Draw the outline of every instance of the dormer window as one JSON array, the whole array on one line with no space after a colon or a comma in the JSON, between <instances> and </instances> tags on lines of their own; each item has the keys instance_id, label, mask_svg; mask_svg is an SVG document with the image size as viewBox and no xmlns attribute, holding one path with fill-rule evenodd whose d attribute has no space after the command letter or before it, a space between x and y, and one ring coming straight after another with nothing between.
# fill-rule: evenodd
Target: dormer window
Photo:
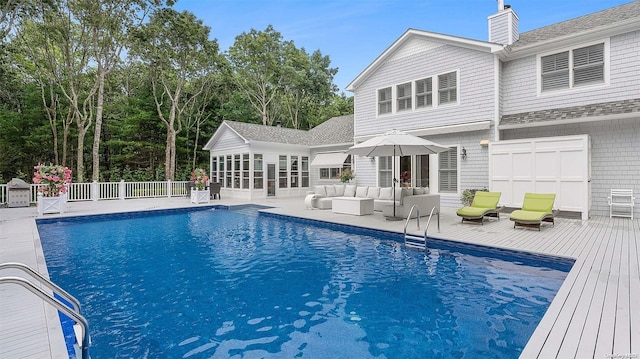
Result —
<instances>
[{"instance_id":1,"label":"dormer window","mask_svg":"<svg viewBox=\"0 0 640 359\"><path fill-rule=\"evenodd\" d=\"M392 112L392 94L391 87L378 90L378 114L384 114Z\"/></svg>"},{"instance_id":2,"label":"dormer window","mask_svg":"<svg viewBox=\"0 0 640 359\"><path fill-rule=\"evenodd\" d=\"M571 88L597 83L605 83L605 43L601 43L593 45L574 49L550 55L540 57L541 70L541 92Z\"/></svg>"},{"instance_id":3,"label":"dormer window","mask_svg":"<svg viewBox=\"0 0 640 359\"><path fill-rule=\"evenodd\" d=\"M412 101L411 83L405 83L397 86L397 111L411 110L412 108L411 99Z\"/></svg>"}]
</instances>

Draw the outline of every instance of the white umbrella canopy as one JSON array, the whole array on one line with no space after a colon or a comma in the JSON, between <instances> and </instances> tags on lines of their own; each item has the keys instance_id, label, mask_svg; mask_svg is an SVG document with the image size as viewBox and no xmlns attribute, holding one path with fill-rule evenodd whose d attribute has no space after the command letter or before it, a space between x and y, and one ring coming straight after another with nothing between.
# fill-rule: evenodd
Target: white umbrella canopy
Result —
<instances>
[{"instance_id":1,"label":"white umbrella canopy","mask_svg":"<svg viewBox=\"0 0 640 359\"><path fill-rule=\"evenodd\" d=\"M376 156L401 156L414 155L435 154L449 150L449 148L427 140L398 130L392 130L380 135L350 147L347 153L351 154L371 157Z\"/></svg>"},{"instance_id":2,"label":"white umbrella canopy","mask_svg":"<svg viewBox=\"0 0 640 359\"><path fill-rule=\"evenodd\" d=\"M449 148L416 136L395 129L386 132L382 135L369 139L363 142L350 147L346 152L350 154L370 157L379 156L393 156L393 166L392 173L394 174L393 183L393 216L389 219L402 219L395 216L395 188L397 181L395 177L395 156L436 154L450 150Z\"/></svg>"}]
</instances>

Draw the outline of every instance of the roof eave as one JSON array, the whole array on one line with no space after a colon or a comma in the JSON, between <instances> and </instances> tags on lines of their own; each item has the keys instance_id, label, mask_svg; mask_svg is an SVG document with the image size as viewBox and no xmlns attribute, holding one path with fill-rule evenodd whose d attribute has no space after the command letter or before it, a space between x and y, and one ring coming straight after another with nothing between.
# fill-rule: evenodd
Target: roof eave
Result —
<instances>
[{"instance_id":1,"label":"roof eave","mask_svg":"<svg viewBox=\"0 0 640 359\"><path fill-rule=\"evenodd\" d=\"M249 143L249 141L241 135L230 125L228 121L224 120L220 125L203 148L205 150L210 150L214 147L213 146L223 131L223 127L227 128L233 132L247 144Z\"/></svg>"},{"instance_id":2,"label":"roof eave","mask_svg":"<svg viewBox=\"0 0 640 359\"><path fill-rule=\"evenodd\" d=\"M544 41L537 42L520 47L512 48L507 48L498 55L503 56L505 60L512 60L522 58L557 48L571 46L577 43L587 42L598 39L640 30L640 22L637 18L633 18L608 25L595 28L576 33L554 38Z\"/></svg>"},{"instance_id":3,"label":"roof eave","mask_svg":"<svg viewBox=\"0 0 640 359\"><path fill-rule=\"evenodd\" d=\"M489 53L493 53L501 50L504 46L500 44L443 34L409 28L354 79L346 86L346 90L351 92L355 91L356 87L380 66L390 56L410 38L414 36L418 36L431 39L443 43Z\"/></svg>"}]
</instances>

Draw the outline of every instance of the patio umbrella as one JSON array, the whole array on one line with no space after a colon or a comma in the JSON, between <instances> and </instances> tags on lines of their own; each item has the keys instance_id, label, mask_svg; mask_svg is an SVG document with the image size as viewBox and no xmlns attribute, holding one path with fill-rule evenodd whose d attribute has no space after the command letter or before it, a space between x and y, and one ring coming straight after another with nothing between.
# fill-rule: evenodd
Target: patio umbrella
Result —
<instances>
[{"instance_id":1,"label":"patio umbrella","mask_svg":"<svg viewBox=\"0 0 640 359\"><path fill-rule=\"evenodd\" d=\"M350 154L370 157L377 156L393 156L392 169L394 177L392 182L393 190L393 218L395 219L396 215L395 210L395 188L397 180L395 177L395 156L435 154L449 150L449 148L416 136L394 129L386 132L382 135L372 138L351 147L346 152Z\"/></svg>"}]
</instances>

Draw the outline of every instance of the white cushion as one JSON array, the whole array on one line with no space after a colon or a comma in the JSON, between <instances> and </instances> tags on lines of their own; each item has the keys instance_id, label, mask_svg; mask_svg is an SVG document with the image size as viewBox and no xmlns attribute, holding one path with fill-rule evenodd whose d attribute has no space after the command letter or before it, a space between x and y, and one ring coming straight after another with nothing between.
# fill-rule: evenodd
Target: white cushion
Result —
<instances>
[{"instance_id":1,"label":"white cushion","mask_svg":"<svg viewBox=\"0 0 640 359\"><path fill-rule=\"evenodd\" d=\"M367 193L367 198L378 199L379 195L380 189L379 187L369 187Z\"/></svg>"},{"instance_id":2,"label":"white cushion","mask_svg":"<svg viewBox=\"0 0 640 359\"><path fill-rule=\"evenodd\" d=\"M325 196L327 195L324 185L316 185L318 186L314 186L314 193L317 194Z\"/></svg>"},{"instance_id":3,"label":"white cushion","mask_svg":"<svg viewBox=\"0 0 640 359\"><path fill-rule=\"evenodd\" d=\"M354 197L356 193L356 185L346 185L345 187L344 196L347 197Z\"/></svg>"},{"instance_id":4,"label":"white cushion","mask_svg":"<svg viewBox=\"0 0 640 359\"><path fill-rule=\"evenodd\" d=\"M337 196L344 196L345 190L345 185L343 184L336 184L335 186L334 184L336 195Z\"/></svg>"},{"instance_id":5,"label":"white cushion","mask_svg":"<svg viewBox=\"0 0 640 359\"><path fill-rule=\"evenodd\" d=\"M424 189L420 187L416 187L414 188L413 189L413 195L420 195L425 193Z\"/></svg>"},{"instance_id":6,"label":"white cushion","mask_svg":"<svg viewBox=\"0 0 640 359\"><path fill-rule=\"evenodd\" d=\"M392 200L393 198L393 191L391 187L383 187L385 188L380 188L379 196L378 199L383 200Z\"/></svg>"},{"instance_id":7,"label":"white cushion","mask_svg":"<svg viewBox=\"0 0 640 359\"><path fill-rule=\"evenodd\" d=\"M333 197L337 196L336 193L335 187L332 185L326 185L325 188L327 197Z\"/></svg>"},{"instance_id":8,"label":"white cushion","mask_svg":"<svg viewBox=\"0 0 640 359\"><path fill-rule=\"evenodd\" d=\"M402 188L400 187L396 187L395 190L395 200L401 202L402 194ZM393 196L393 194L391 195ZM391 198L393 199L393 197Z\"/></svg>"},{"instance_id":9,"label":"white cushion","mask_svg":"<svg viewBox=\"0 0 640 359\"><path fill-rule=\"evenodd\" d=\"M429 194L430 192L429 187L423 187L424 191L425 191L424 194Z\"/></svg>"},{"instance_id":10,"label":"white cushion","mask_svg":"<svg viewBox=\"0 0 640 359\"><path fill-rule=\"evenodd\" d=\"M368 197L367 196L368 186L358 186L356 189L355 197L364 198Z\"/></svg>"}]
</instances>

